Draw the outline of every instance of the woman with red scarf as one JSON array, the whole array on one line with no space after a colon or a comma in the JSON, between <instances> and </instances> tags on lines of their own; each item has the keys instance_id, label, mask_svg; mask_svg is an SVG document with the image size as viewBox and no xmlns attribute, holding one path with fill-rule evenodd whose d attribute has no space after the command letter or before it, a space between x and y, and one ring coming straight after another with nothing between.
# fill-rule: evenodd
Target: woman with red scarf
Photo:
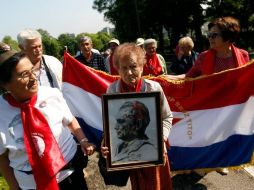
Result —
<instances>
[{"instance_id":1,"label":"woman with red scarf","mask_svg":"<svg viewBox=\"0 0 254 190\"><path fill-rule=\"evenodd\" d=\"M157 82L145 79L142 78L143 67L145 63L144 53L142 49L133 43L124 43L118 47L115 51L113 59L115 68L119 71L120 79L111 84L107 89L107 93L114 93L137 92L161 91L161 96L160 100L161 104L163 127L163 132L164 142L167 142L171 127L172 127L172 114L161 86ZM135 169L131 170L130 175L132 189L135 190L143 189L144 190L168 190L172 189L169 163L166 151L166 147L164 150L165 163L164 166L151 167ZM109 152L107 147L102 145L101 150L103 156L106 157Z\"/></svg>"},{"instance_id":2,"label":"woman with red scarf","mask_svg":"<svg viewBox=\"0 0 254 190\"><path fill-rule=\"evenodd\" d=\"M157 45L157 41L154 39L146 39L144 42L144 47L146 54L146 63L144 66L143 71L143 75L149 75L156 76L160 75L167 74L167 70L166 63L162 55L156 53Z\"/></svg>"},{"instance_id":3,"label":"woman with red scarf","mask_svg":"<svg viewBox=\"0 0 254 190\"><path fill-rule=\"evenodd\" d=\"M0 51L0 87L4 90L4 94L0 98L0 172L5 178L9 185L11 190L27 189L34 190L65 190L74 189L83 190L87 189L86 183L84 178L83 169L86 164L84 154L89 155L93 154L95 148L88 140L76 120L71 113L61 93L57 88L53 88L42 86L38 86L36 70L26 55L9 50L10 51ZM79 143L79 146L72 136L74 135Z\"/></svg>"},{"instance_id":4,"label":"woman with red scarf","mask_svg":"<svg viewBox=\"0 0 254 190\"><path fill-rule=\"evenodd\" d=\"M249 56L248 52L242 49L235 47L234 43L238 36L240 31L240 26L238 20L232 17L223 17L221 18L217 18L212 21L208 24L208 38L210 45L210 49L199 54L198 58L195 62L191 69L185 74L179 75L168 75L168 78L173 80L182 79L186 77L194 78L199 76L208 75L230 69L240 67L247 63L249 60ZM224 168L216 170L223 175L226 175L228 172L228 168Z\"/></svg>"},{"instance_id":5,"label":"woman with red scarf","mask_svg":"<svg viewBox=\"0 0 254 190\"><path fill-rule=\"evenodd\" d=\"M210 49L201 53L200 54L192 67L186 74L178 75L168 75L168 79L182 79L186 77L194 78L203 75L208 75L222 71L230 69L239 67L245 64L249 61L249 56L248 52L242 49L235 47L234 43L238 36L240 31L240 26L238 20L232 17L224 17L220 18L216 18L208 24L208 38L210 45Z\"/></svg>"}]
</instances>

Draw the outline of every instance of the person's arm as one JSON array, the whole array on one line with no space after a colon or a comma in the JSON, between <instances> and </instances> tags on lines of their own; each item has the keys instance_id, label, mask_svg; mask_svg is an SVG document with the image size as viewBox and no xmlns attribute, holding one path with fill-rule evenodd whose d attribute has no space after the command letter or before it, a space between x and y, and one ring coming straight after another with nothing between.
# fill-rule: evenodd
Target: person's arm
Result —
<instances>
[{"instance_id":1,"label":"person's arm","mask_svg":"<svg viewBox=\"0 0 254 190\"><path fill-rule=\"evenodd\" d=\"M0 172L4 177L8 184L10 188L10 190L18 190L20 189L17 181L14 175L13 169L9 166L8 151L4 152L6 153L0 155Z\"/></svg>"},{"instance_id":2,"label":"person's arm","mask_svg":"<svg viewBox=\"0 0 254 190\"><path fill-rule=\"evenodd\" d=\"M162 116L163 132L163 137L165 142L167 141L171 130L172 126L173 115L171 111L165 95L163 90L161 86L159 86L159 88L161 92L161 108Z\"/></svg>"},{"instance_id":3,"label":"person's arm","mask_svg":"<svg viewBox=\"0 0 254 190\"><path fill-rule=\"evenodd\" d=\"M186 74L182 74L180 75L165 75L165 77L171 80L181 80L186 78Z\"/></svg>"},{"instance_id":4,"label":"person's arm","mask_svg":"<svg viewBox=\"0 0 254 190\"><path fill-rule=\"evenodd\" d=\"M74 117L71 123L69 123L68 127L77 139L80 144L83 151L85 153L88 155L92 155L94 153L95 149L95 145L92 144L88 142L88 140L79 124L75 117Z\"/></svg>"},{"instance_id":5,"label":"person's arm","mask_svg":"<svg viewBox=\"0 0 254 190\"><path fill-rule=\"evenodd\" d=\"M157 54L158 58L163 70L163 73L161 74L166 75L167 73L167 69L166 62L163 56L159 54Z\"/></svg>"}]
</instances>

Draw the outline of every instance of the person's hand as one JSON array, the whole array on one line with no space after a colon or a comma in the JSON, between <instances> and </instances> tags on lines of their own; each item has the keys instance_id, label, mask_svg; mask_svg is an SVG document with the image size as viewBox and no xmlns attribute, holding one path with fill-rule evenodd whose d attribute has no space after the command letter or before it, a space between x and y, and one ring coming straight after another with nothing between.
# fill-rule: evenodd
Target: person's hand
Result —
<instances>
[{"instance_id":1,"label":"person's hand","mask_svg":"<svg viewBox=\"0 0 254 190\"><path fill-rule=\"evenodd\" d=\"M107 158L107 156L109 153L108 147L103 147L102 145L101 149L101 153L104 158Z\"/></svg>"},{"instance_id":2,"label":"person's hand","mask_svg":"<svg viewBox=\"0 0 254 190\"><path fill-rule=\"evenodd\" d=\"M93 144L88 142L88 141L84 141L80 143L82 150L84 153L85 154L89 156L93 154L95 150L96 146Z\"/></svg>"},{"instance_id":3,"label":"person's hand","mask_svg":"<svg viewBox=\"0 0 254 190\"><path fill-rule=\"evenodd\" d=\"M182 60L181 59L184 54L184 52L182 48L179 48L179 51L177 55L178 60Z\"/></svg>"},{"instance_id":4,"label":"person's hand","mask_svg":"<svg viewBox=\"0 0 254 190\"><path fill-rule=\"evenodd\" d=\"M183 80L185 78L185 74L180 74L182 75L164 75L165 77L166 78L170 80Z\"/></svg>"}]
</instances>

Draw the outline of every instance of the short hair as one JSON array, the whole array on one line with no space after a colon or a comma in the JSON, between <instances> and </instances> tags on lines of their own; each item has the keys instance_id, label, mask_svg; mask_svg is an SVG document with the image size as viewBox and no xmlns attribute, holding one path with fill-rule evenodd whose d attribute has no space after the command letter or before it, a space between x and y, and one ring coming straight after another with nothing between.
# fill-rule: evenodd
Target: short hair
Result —
<instances>
[{"instance_id":1,"label":"short hair","mask_svg":"<svg viewBox=\"0 0 254 190\"><path fill-rule=\"evenodd\" d=\"M150 122L150 118L149 111L145 104L139 101L127 101L120 107L119 112L122 110L126 109L126 108L130 110L128 111L130 112L126 113L126 117L127 117L133 120L134 124L137 125L141 126L141 128L139 128L138 134L141 136L145 134L145 131Z\"/></svg>"},{"instance_id":2,"label":"short hair","mask_svg":"<svg viewBox=\"0 0 254 190\"><path fill-rule=\"evenodd\" d=\"M212 27L217 26L219 29L221 33L221 35L224 41L228 41L233 42L239 37L240 29L240 27L239 20L238 20L235 18L228 16L226 17L216 18L208 24L208 29L210 30Z\"/></svg>"},{"instance_id":3,"label":"short hair","mask_svg":"<svg viewBox=\"0 0 254 190\"><path fill-rule=\"evenodd\" d=\"M149 38L150 39L146 39L144 42L144 48L145 48L150 44L155 44L156 49L157 47L157 41L155 39Z\"/></svg>"},{"instance_id":4,"label":"short hair","mask_svg":"<svg viewBox=\"0 0 254 190\"><path fill-rule=\"evenodd\" d=\"M120 64L120 59L124 58L129 57L132 55L136 55L137 57L138 66L143 67L146 62L145 57L144 51L138 46L137 47L135 43L124 43L120 45L119 45L114 52L113 57L113 64L116 69L119 69Z\"/></svg>"},{"instance_id":5,"label":"short hair","mask_svg":"<svg viewBox=\"0 0 254 190\"><path fill-rule=\"evenodd\" d=\"M27 40L41 39L42 38L40 33L36 30L30 29L26 29L20 32L19 33L17 36L18 44L22 47L24 48L26 45Z\"/></svg>"},{"instance_id":6,"label":"short hair","mask_svg":"<svg viewBox=\"0 0 254 190\"><path fill-rule=\"evenodd\" d=\"M186 36L187 37L183 37L178 41L178 45L181 46L187 46L191 48L192 50L194 46L194 43L192 39L190 37Z\"/></svg>"},{"instance_id":7,"label":"short hair","mask_svg":"<svg viewBox=\"0 0 254 190\"><path fill-rule=\"evenodd\" d=\"M92 39L88 36L80 36L78 42L79 44L85 41L89 41L92 45Z\"/></svg>"}]
</instances>

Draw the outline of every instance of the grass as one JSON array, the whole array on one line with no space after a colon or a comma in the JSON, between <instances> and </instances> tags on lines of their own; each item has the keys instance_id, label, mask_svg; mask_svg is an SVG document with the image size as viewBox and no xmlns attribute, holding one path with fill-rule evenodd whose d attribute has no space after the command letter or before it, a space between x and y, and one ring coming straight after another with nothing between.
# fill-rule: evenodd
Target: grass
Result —
<instances>
[{"instance_id":1,"label":"grass","mask_svg":"<svg viewBox=\"0 0 254 190\"><path fill-rule=\"evenodd\" d=\"M1 176L1 173L0 176L0 190L9 190L9 188L6 181L5 181L4 177Z\"/></svg>"}]
</instances>

